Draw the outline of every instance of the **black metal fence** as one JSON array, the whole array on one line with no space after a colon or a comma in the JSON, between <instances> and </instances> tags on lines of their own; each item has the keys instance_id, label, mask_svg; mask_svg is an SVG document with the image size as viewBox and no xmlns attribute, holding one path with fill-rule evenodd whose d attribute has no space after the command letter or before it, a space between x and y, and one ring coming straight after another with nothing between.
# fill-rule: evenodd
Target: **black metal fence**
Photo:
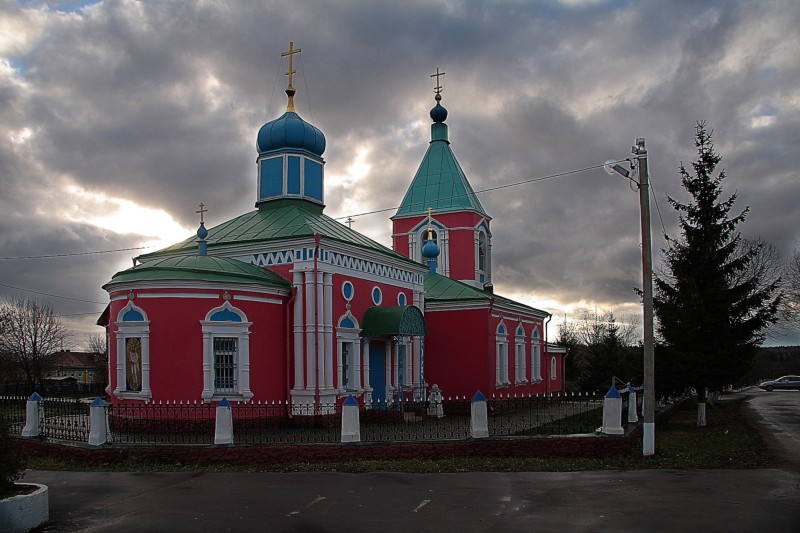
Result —
<instances>
[{"instance_id":1,"label":"black metal fence","mask_svg":"<svg viewBox=\"0 0 800 533\"><path fill-rule=\"evenodd\" d=\"M131 403L105 406L109 443L131 445L185 444L208 445L214 442L217 404L197 402L193 403ZM493 437L584 434L593 432L602 425L603 397L583 394L487 398L489 435ZM342 404L302 407L285 403L231 402L234 441L236 445L336 443L341 441ZM469 438L471 433L471 402L468 398L444 399L439 405L426 402L406 402L374 409L359 408L361 442L412 442L461 440ZM90 404L85 400L48 398L40 402L40 426L44 437L60 440L87 442L90 428ZM8 419L17 435L25 423L26 397L0 397L0 417ZM627 419L627 393L623 393L623 425Z\"/></svg>"}]
</instances>

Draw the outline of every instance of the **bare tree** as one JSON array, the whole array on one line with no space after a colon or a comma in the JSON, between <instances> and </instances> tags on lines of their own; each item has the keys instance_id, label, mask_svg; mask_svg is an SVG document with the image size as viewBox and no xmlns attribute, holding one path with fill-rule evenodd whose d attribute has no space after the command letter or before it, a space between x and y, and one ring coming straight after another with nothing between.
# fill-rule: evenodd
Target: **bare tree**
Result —
<instances>
[{"instance_id":1,"label":"bare tree","mask_svg":"<svg viewBox=\"0 0 800 533\"><path fill-rule=\"evenodd\" d=\"M787 325L796 330L800 327L800 250L795 249L792 258L785 267L783 278L783 283L784 297L781 304L781 315Z\"/></svg>"},{"instance_id":2,"label":"bare tree","mask_svg":"<svg viewBox=\"0 0 800 533\"><path fill-rule=\"evenodd\" d=\"M97 370L104 371L107 367L108 362L107 341L106 335L102 334L93 334L88 337L87 346L88 350L92 357Z\"/></svg>"},{"instance_id":3,"label":"bare tree","mask_svg":"<svg viewBox=\"0 0 800 533\"><path fill-rule=\"evenodd\" d=\"M49 369L50 356L62 348L72 334L70 330L66 328L55 314L50 304L22 298L12 298L9 302L0 304L0 352L4 353L25 377L29 387L33 389L37 384L41 384Z\"/></svg>"}]
</instances>

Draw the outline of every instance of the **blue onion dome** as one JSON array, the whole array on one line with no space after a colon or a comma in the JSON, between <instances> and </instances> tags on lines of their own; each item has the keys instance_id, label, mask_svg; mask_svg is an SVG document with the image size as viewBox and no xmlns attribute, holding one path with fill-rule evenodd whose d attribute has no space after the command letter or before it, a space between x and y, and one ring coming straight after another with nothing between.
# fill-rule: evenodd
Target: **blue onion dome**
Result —
<instances>
[{"instance_id":1,"label":"blue onion dome","mask_svg":"<svg viewBox=\"0 0 800 533\"><path fill-rule=\"evenodd\" d=\"M296 113L292 111L288 111L280 117L263 125L257 135L257 149L260 154L285 149L299 149L307 151L321 158L326 146L325 136L319 129L305 121Z\"/></svg>"},{"instance_id":2,"label":"blue onion dome","mask_svg":"<svg viewBox=\"0 0 800 533\"><path fill-rule=\"evenodd\" d=\"M446 120L448 113L445 107L443 107L438 101L435 107L431 109L430 114L431 119L436 123L442 123Z\"/></svg>"},{"instance_id":3,"label":"blue onion dome","mask_svg":"<svg viewBox=\"0 0 800 533\"><path fill-rule=\"evenodd\" d=\"M422 257L426 259L433 259L437 258L440 254L440 248L434 240L428 240L424 245L421 251Z\"/></svg>"},{"instance_id":4,"label":"blue onion dome","mask_svg":"<svg viewBox=\"0 0 800 533\"><path fill-rule=\"evenodd\" d=\"M208 231L204 225L204 223L201 223L197 231L197 235L199 239L204 240L208 235Z\"/></svg>"}]
</instances>

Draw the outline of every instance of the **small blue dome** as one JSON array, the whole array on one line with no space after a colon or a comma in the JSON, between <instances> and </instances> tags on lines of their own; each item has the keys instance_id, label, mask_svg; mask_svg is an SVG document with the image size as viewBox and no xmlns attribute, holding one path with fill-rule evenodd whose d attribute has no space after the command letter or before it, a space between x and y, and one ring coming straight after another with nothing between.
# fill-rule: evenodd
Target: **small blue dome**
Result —
<instances>
[{"instance_id":1,"label":"small blue dome","mask_svg":"<svg viewBox=\"0 0 800 533\"><path fill-rule=\"evenodd\" d=\"M437 258L440 254L440 247L432 240L428 240L424 245L421 251L422 257L428 259L432 259Z\"/></svg>"},{"instance_id":2,"label":"small blue dome","mask_svg":"<svg viewBox=\"0 0 800 533\"><path fill-rule=\"evenodd\" d=\"M305 150L321 158L326 146L325 135L317 128L301 119L296 112L287 111L284 115L263 125L257 134L257 149L260 154L277 150L291 148Z\"/></svg>"},{"instance_id":3,"label":"small blue dome","mask_svg":"<svg viewBox=\"0 0 800 533\"><path fill-rule=\"evenodd\" d=\"M437 102L436 106L430 110L430 115L431 119L436 123L442 123L446 120L448 113L445 107L444 107L439 103Z\"/></svg>"}]
</instances>

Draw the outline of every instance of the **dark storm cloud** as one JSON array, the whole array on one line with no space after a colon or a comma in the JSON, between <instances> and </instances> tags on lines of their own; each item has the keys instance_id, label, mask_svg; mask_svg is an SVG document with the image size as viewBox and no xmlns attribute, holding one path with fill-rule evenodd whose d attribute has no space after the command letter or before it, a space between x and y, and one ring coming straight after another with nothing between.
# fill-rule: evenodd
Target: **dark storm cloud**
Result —
<instances>
[{"instance_id":1,"label":"dark storm cloud","mask_svg":"<svg viewBox=\"0 0 800 533\"><path fill-rule=\"evenodd\" d=\"M453 150L492 220L495 283L500 293L524 295L527 303L557 301L564 308L581 302L611 307L639 305L632 288L641 284L638 196L624 179L596 169L508 188L497 188L628 157L634 137L646 136L654 190L653 223L655 261L664 231L675 237L677 223L666 194L685 201L677 166L694 161L693 133L696 120L707 120L726 169L725 194L738 193L737 209L752 208L742 233L768 239L787 257L800 239L797 183L800 101L796 55L800 10L792 1L757 2L388 2L277 2L265 3L103 2L83 8L74 3L1 4L0 16L13 21L14 35L0 45L0 118L7 129L0 145L1 256L138 246L147 239L134 233L122 235L71 219L69 185L168 212L185 227L194 226L198 201L207 203L212 226L252 208L255 197L255 137L260 125L283 113L286 62L278 57L292 39L304 51L295 65L298 112L326 133L327 211L332 217L388 209L376 215L357 217L353 227L390 244L390 217L415 173L430 139L429 109L434 105L431 74L440 67ZM48 292L103 298L99 288L124 262L115 254L90 261L0 262L4 280ZM363 180L349 172L361 153L370 170Z\"/></svg>"}]
</instances>

